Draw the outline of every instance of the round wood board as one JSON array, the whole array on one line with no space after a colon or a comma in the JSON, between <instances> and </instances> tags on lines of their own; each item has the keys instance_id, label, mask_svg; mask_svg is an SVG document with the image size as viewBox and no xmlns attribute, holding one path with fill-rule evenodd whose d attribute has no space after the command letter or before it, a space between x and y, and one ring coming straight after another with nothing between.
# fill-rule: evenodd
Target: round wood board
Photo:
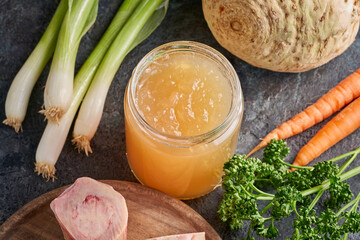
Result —
<instances>
[{"instance_id":1,"label":"round wood board","mask_svg":"<svg viewBox=\"0 0 360 240\"><path fill-rule=\"evenodd\" d=\"M206 232L206 240L217 240L221 239L214 229L196 212L180 200L175 199L163 193L141 185L136 183L113 180L102 180L101 182L107 183L123 195L126 200L129 214L128 225L128 240L140 240L153 237L176 234L199 232ZM54 190L43 195L35 199L27 204L10 217L4 224L0 226L0 239L34 240L47 239L63 239L62 231L53 213L50 208L50 202L64 191L69 186L65 186Z\"/></svg>"}]
</instances>

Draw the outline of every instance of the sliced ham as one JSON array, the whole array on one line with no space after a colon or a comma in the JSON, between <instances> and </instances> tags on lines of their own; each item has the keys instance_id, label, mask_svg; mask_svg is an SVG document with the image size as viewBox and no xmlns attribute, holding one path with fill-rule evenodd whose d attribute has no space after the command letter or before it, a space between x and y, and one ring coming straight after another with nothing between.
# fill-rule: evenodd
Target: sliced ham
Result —
<instances>
[{"instance_id":1,"label":"sliced ham","mask_svg":"<svg viewBox=\"0 0 360 240\"><path fill-rule=\"evenodd\" d=\"M110 186L87 177L83 177L76 180L74 184L67 189L58 197L51 202L50 206L56 217L63 231L65 239L73 240L125 240L127 232L128 212L124 197Z\"/></svg>"},{"instance_id":2,"label":"sliced ham","mask_svg":"<svg viewBox=\"0 0 360 240\"><path fill-rule=\"evenodd\" d=\"M190 233L186 234L174 235L160 237L148 239L146 240L205 240L205 233L203 232L199 232L201 233Z\"/></svg>"}]
</instances>

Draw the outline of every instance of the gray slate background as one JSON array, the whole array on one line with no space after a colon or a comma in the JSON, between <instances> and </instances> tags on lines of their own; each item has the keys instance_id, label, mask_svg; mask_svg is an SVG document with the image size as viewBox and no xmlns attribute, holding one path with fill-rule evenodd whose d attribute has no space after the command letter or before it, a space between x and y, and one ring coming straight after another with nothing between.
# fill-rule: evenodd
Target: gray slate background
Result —
<instances>
[{"instance_id":1,"label":"gray slate background","mask_svg":"<svg viewBox=\"0 0 360 240\"><path fill-rule=\"evenodd\" d=\"M49 66L44 71L34 89L30 102L26 118L23 124L23 133L16 134L11 128L0 124L0 224L25 204L37 197L51 190L74 182L78 177L87 176L97 179L115 179L137 182L129 168L125 155L125 142L123 108L123 99L125 87L133 69L141 58L152 49L164 43L179 40L192 40L208 44L221 52L230 60L237 72L242 85L245 101L245 111L237 148L237 153L246 153L258 143L258 139L281 123L311 104L348 75L360 67L360 35L346 52L326 65L304 73L294 74L278 73L256 68L234 57L217 43L208 28L203 16L200 0L171 0L168 13L162 24L149 38L135 49L126 57L113 82L107 98L105 108L99 128L92 142L94 153L89 157L77 153L71 145L69 137L56 166L58 179L54 183L45 181L33 172L36 148L45 126L42 116L37 113L43 103L43 90ZM37 43L55 11L58 0L0 0L0 120L6 119L4 108L6 95L12 80ZM245 237L246 230L232 231L218 219L216 212L223 191L219 188L208 195L198 199L185 202L204 217L210 223L223 239L235 239ZM101 0L97 20L93 28L84 37L79 50L76 66L77 70L95 46L120 5L119 0ZM360 129L352 134L319 157L314 163L354 149L360 145ZM287 140L292 151L290 161L295 157L296 153L327 121L325 121L301 134ZM279 240L291 236L292 231L290 221L284 221L280 226ZM355 193L360 191L359 175L350 181L352 189ZM350 236L349 239L358 239L360 236ZM360 162L358 159L353 166L358 166Z\"/></svg>"}]
</instances>

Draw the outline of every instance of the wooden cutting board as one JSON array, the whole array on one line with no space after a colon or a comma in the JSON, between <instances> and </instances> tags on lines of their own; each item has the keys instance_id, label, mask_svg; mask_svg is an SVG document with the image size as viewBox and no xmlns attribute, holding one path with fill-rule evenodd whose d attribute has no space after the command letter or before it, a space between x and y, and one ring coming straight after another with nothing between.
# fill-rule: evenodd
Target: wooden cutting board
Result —
<instances>
[{"instance_id":1,"label":"wooden cutting board","mask_svg":"<svg viewBox=\"0 0 360 240\"><path fill-rule=\"evenodd\" d=\"M217 240L221 239L213 228L197 213L183 202L156 190L151 189L136 183L112 180L101 181L112 186L125 197L129 213L128 226L128 240L140 240L153 237L175 234L198 232L206 232L206 240ZM55 239L63 239L62 233L54 215L50 208L50 202L64 191L68 186L53 190L39 197L24 206L8 219L0 228L0 239L8 240L13 239L20 240L24 239L28 240Z\"/></svg>"}]
</instances>

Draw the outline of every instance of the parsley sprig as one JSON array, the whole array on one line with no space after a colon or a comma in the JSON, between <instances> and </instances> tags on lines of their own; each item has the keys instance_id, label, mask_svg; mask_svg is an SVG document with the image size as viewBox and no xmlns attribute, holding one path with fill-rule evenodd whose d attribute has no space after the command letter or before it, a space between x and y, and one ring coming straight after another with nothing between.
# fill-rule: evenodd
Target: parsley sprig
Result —
<instances>
[{"instance_id":1,"label":"parsley sprig","mask_svg":"<svg viewBox=\"0 0 360 240\"><path fill-rule=\"evenodd\" d=\"M224 173L222 186L224 190L223 198L218 209L218 213L222 221L229 223L231 229L235 230L244 227L244 221L250 221L247 239L253 239L252 232L264 238L273 239L278 236L278 230L275 226L276 221L295 213L296 217L293 223L294 232L291 239L303 240L322 239L347 239L348 233L360 233L360 213L356 211L360 200L360 194L352 201L353 195L346 180L360 173L360 166L344 173L346 169L354 160L360 152L360 148L324 162L320 162L312 167L303 167L295 166L285 162L285 157L290 153L285 140L272 140L265 149L262 161L256 158L248 158L244 155L234 155L229 161L224 164ZM327 189L330 194L325 203L326 209L318 214L313 208ZM274 194L265 192L259 188L265 185L271 185L277 193ZM350 157L340 168L335 162ZM264 208L258 209L261 201L269 202ZM289 171L289 168L297 168L297 171Z\"/></svg>"}]
</instances>

